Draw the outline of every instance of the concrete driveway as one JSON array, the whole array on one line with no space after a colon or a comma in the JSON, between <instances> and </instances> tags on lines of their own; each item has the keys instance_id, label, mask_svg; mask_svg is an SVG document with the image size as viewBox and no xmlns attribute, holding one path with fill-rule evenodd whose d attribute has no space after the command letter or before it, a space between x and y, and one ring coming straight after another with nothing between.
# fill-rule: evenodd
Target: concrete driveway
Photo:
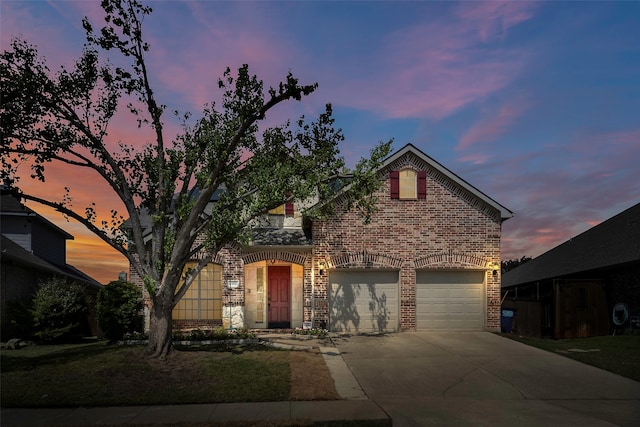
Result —
<instances>
[{"instance_id":1,"label":"concrete driveway","mask_svg":"<svg viewBox=\"0 0 640 427\"><path fill-rule=\"evenodd\" d=\"M381 336L338 336L334 341L355 377L369 398L375 401L393 420L393 426L453 425L521 426L525 425L634 426L640 425L640 383L605 371L486 332L452 333L410 333L406 332Z\"/></svg>"}]
</instances>

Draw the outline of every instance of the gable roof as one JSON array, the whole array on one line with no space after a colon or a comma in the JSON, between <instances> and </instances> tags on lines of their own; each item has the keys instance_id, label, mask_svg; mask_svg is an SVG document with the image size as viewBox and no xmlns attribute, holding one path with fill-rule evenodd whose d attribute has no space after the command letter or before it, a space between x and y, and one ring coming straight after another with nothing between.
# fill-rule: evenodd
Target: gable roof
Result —
<instances>
[{"instance_id":1,"label":"gable roof","mask_svg":"<svg viewBox=\"0 0 640 427\"><path fill-rule=\"evenodd\" d=\"M28 207L22 204L19 196L13 192L3 187L0 194L0 215L10 217L29 217L34 218L51 230L62 236L65 240L73 240L74 236L64 230L48 220Z\"/></svg>"},{"instance_id":2,"label":"gable roof","mask_svg":"<svg viewBox=\"0 0 640 427\"><path fill-rule=\"evenodd\" d=\"M608 268L634 262L640 262L640 202L628 209L554 248L506 273L502 277L502 287L506 287L564 276L571 274L604 268Z\"/></svg>"},{"instance_id":3,"label":"gable roof","mask_svg":"<svg viewBox=\"0 0 640 427\"><path fill-rule=\"evenodd\" d=\"M446 180L458 187L487 205L495 209L500 213L500 217L502 221L509 219L515 214L513 212L490 197L432 158L411 144L407 144L402 148L391 155L384 161L381 170L390 169L394 169L396 165L401 164L407 155L412 155L416 157L428 167L423 169L429 169L434 172L432 177L442 183Z\"/></svg>"},{"instance_id":4,"label":"gable roof","mask_svg":"<svg viewBox=\"0 0 640 427\"><path fill-rule=\"evenodd\" d=\"M26 268L38 270L48 274L66 276L74 280L82 282L97 288L102 287L100 283L80 270L68 264L60 265L54 265L47 261L28 251L21 246L5 236L1 234L0 239L0 259L13 262Z\"/></svg>"},{"instance_id":5,"label":"gable roof","mask_svg":"<svg viewBox=\"0 0 640 427\"><path fill-rule=\"evenodd\" d=\"M63 271L57 267L28 251L17 243L1 234L0 239L0 259L5 259L13 261L28 267L47 272L47 273L63 275Z\"/></svg>"}]
</instances>

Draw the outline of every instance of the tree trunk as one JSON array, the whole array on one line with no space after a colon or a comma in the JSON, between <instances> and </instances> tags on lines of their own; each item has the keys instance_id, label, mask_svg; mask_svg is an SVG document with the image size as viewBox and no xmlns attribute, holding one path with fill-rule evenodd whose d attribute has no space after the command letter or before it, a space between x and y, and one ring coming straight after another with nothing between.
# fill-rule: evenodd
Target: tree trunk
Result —
<instances>
[{"instance_id":1,"label":"tree trunk","mask_svg":"<svg viewBox=\"0 0 640 427\"><path fill-rule=\"evenodd\" d=\"M149 340L148 355L153 358L164 358L168 356L172 348L172 312L171 295L164 293L153 298L153 304L150 311Z\"/></svg>"}]
</instances>

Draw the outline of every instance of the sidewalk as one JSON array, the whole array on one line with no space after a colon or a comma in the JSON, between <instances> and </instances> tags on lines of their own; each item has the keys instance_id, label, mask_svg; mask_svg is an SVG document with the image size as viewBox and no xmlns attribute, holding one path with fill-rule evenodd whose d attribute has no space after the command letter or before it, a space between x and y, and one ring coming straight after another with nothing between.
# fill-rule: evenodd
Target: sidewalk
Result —
<instances>
[{"instance_id":1,"label":"sidewalk","mask_svg":"<svg viewBox=\"0 0 640 427\"><path fill-rule=\"evenodd\" d=\"M268 420L332 421L349 420L362 420L364 426L370 422L388 420L389 427L391 423L386 414L372 400L339 400L335 401L301 401L238 403L135 407L66 408L56 409L34 409L14 408L2 409L1 418L1 427L97 426L156 425L184 423L198 423L236 421L254 422Z\"/></svg>"},{"instance_id":2,"label":"sidewalk","mask_svg":"<svg viewBox=\"0 0 640 427\"><path fill-rule=\"evenodd\" d=\"M259 421L294 420L318 422L349 420L361 420L365 426L377 420L376 425L391 425L391 421L385 412L373 401L369 400L347 366L338 350L329 339L323 339L272 333L259 336L262 340L275 347L290 349L306 349L318 346L335 382L336 390L343 400L329 401L297 401L206 404L154 406L30 409L32 408L3 408L0 414L0 425L4 427L97 426L156 425L186 423L229 422L233 421L250 423Z\"/></svg>"}]
</instances>

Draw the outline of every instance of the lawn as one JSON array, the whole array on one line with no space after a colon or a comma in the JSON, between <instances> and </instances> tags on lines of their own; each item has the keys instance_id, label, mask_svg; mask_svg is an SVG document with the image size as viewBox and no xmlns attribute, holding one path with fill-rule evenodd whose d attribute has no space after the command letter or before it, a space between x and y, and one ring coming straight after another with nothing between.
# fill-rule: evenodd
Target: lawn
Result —
<instances>
[{"instance_id":1,"label":"lawn","mask_svg":"<svg viewBox=\"0 0 640 427\"><path fill-rule=\"evenodd\" d=\"M164 361L146 359L145 347L113 346L100 342L82 345L31 346L16 350L1 350L1 399L3 407L107 406L268 401L299 400L329 400L338 398L330 373L318 351L289 351L272 349L261 346L245 346L200 348L196 351L176 350Z\"/></svg>"},{"instance_id":2,"label":"lawn","mask_svg":"<svg viewBox=\"0 0 640 427\"><path fill-rule=\"evenodd\" d=\"M514 334L501 334L504 336L538 348L557 353L576 360L632 379L640 382L640 336L635 335L589 337L591 338L561 339L557 340L551 339L542 339L518 336Z\"/></svg>"}]
</instances>

